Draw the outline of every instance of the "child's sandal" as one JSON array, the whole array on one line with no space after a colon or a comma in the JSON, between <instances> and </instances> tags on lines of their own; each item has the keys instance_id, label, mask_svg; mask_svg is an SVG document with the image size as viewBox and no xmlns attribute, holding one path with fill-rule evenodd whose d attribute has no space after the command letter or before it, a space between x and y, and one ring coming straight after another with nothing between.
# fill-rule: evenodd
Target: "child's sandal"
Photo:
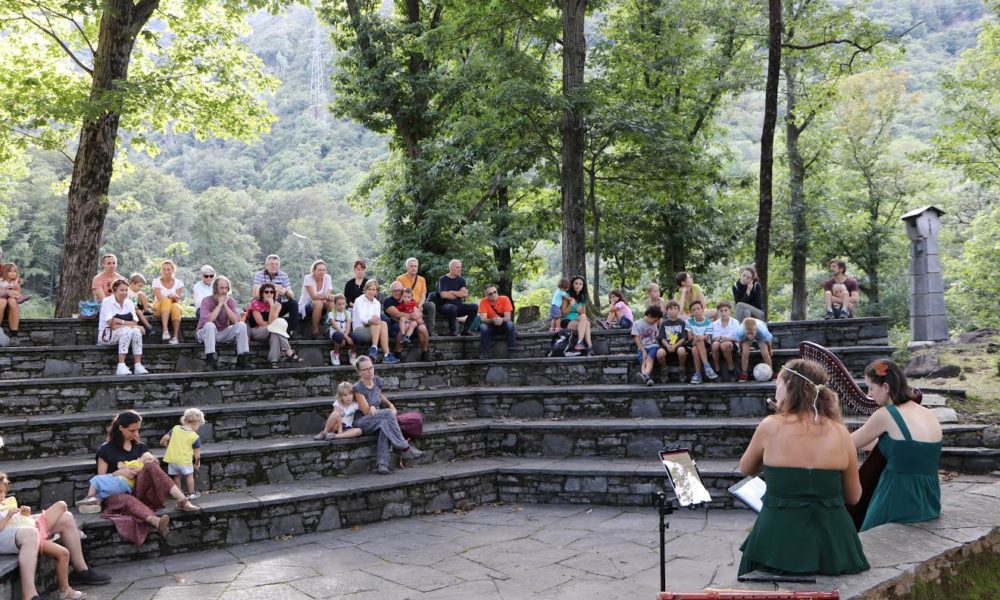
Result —
<instances>
[{"instance_id":1,"label":"child's sandal","mask_svg":"<svg viewBox=\"0 0 1000 600\"><path fill-rule=\"evenodd\" d=\"M287 362L294 363L301 363L305 361L294 352L286 357Z\"/></svg>"}]
</instances>

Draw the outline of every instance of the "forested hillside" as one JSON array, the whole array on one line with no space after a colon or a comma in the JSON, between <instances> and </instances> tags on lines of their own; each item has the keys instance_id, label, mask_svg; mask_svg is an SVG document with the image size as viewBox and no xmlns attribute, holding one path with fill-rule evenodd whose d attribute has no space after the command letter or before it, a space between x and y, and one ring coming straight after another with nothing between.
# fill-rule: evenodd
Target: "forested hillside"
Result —
<instances>
[{"instance_id":1,"label":"forested hillside","mask_svg":"<svg viewBox=\"0 0 1000 600\"><path fill-rule=\"evenodd\" d=\"M404 256L416 255L435 277L453 255L464 257L474 292L489 279L514 292L520 303L546 303L559 268L562 123L568 109L582 114L585 130L583 227L592 297L617 286L638 301L648 280L670 286L676 271L690 270L712 300L726 299L738 266L753 261L766 51L766 13L758 2L691 2L687 0L624 0L602 4L587 20L586 85L570 98L560 93L561 23L559 11L548 3L518 4L516 11L501 1L458 6L421 2L416 16L391 3L327 2L316 12L292 5L279 14L255 13L244 41L281 83L266 99L276 119L257 141L223 140L169 129L134 137L124 132L126 158L116 170L101 249L119 254L122 270L153 274L160 258L175 258L184 281L205 261L233 278L243 301L251 273L267 253L278 252L296 281L314 258L326 259L335 280L347 278L351 261L364 256L380 273L395 272ZM815 293L830 257L844 257L862 285L864 314L889 314L900 327L906 323L907 243L897 217L910 208L933 203L948 212L942 237L950 306L955 327L998 322L995 314L977 308L970 297L1000 293L1000 282L980 266L996 260L997 173L977 160L975 123L996 118L995 6L972 0L876 0L867 2L785 0L785 33L776 153L769 293L772 319L820 315ZM63 154L34 148L19 162L15 152L0 155L0 242L6 259L18 262L32 292L44 298L57 286L70 163ZM859 40L859 44L810 45L826 37ZM43 300L25 306L37 314L49 311Z\"/></svg>"}]
</instances>

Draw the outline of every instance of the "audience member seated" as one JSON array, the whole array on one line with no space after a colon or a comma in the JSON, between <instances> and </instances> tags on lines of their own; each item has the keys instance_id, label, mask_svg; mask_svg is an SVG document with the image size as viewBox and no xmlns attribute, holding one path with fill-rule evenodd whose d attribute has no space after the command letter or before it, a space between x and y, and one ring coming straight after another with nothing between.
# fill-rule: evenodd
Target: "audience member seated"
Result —
<instances>
[{"instance_id":1,"label":"audience member seated","mask_svg":"<svg viewBox=\"0 0 1000 600\"><path fill-rule=\"evenodd\" d=\"M6 495L10 484L6 474L0 472L0 554L17 554L22 598L28 600L40 599L35 583L37 564L39 554L51 557L56 560L56 578L59 599L84 600L88 595L73 589L71 585L104 585L111 581L110 577L88 567L82 551L81 535L74 518L64 501L57 501L39 515L32 515L30 507L18 506L16 498ZM60 537L61 545L50 539L57 533ZM70 572L71 564L74 570Z\"/></svg>"},{"instance_id":2,"label":"audience member seated","mask_svg":"<svg viewBox=\"0 0 1000 600\"><path fill-rule=\"evenodd\" d=\"M150 530L155 529L163 536L168 535L169 515L157 516L155 511L163 508L165 499L169 496L175 499L177 509L183 511L197 511L199 507L191 503L157 462L146 464L140 469L125 467L119 464L136 460L149 451L148 446L141 441L142 416L135 411L127 410L118 414L109 426L107 441L96 451L97 475L113 474L118 477L136 480L132 493L111 494L102 503L91 497L84 498L79 504L83 507L103 504L101 516L113 522L120 536L137 545L143 544Z\"/></svg>"},{"instance_id":3,"label":"audience member seated","mask_svg":"<svg viewBox=\"0 0 1000 600\"><path fill-rule=\"evenodd\" d=\"M405 459L417 459L423 453L406 441L399 427L396 417L398 411L383 393L384 383L383 379L375 375L374 362L367 356L360 356L355 365L360 379L353 386L354 398L357 403L359 415L355 415L354 426L360 428L364 434L377 434L376 473L388 475L391 450L400 451Z\"/></svg>"},{"instance_id":4,"label":"audience member seated","mask_svg":"<svg viewBox=\"0 0 1000 600\"><path fill-rule=\"evenodd\" d=\"M213 283L213 294L203 299L201 307L202 311L198 323L195 336L198 342L204 344L206 366L207 370L218 370L216 343L235 342L237 355L236 369L244 370L253 368L249 361L249 337L247 325L240 317L235 301L230 294L230 281L225 276L217 276Z\"/></svg>"},{"instance_id":5,"label":"audience member seated","mask_svg":"<svg viewBox=\"0 0 1000 600\"><path fill-rule=\"evenodd\" d=\"M707 378L714 381L718 379L718 375L711 365L709 360L711 340L711 331L712 321L704 315L704 304L699 300L693 300L689 308L692 314L686 321L685 326L693 359L694 372L689 383L698 384L703 383L702 370Z\"/></svg>"},{"instance_id":6,"label":"audience member seated","mask_svg":"<svg viewBox=\"0 0 1000 600\"><path fill-rule=\"evenodd\" d=\"M756 342L761 355L761 361L772 368L772 379L777 378L777 373L773 371L772 346L773 337L769 330L766 322L752 317L745 318L736 333L736 338L740 345L741 363L742 370L738 377L739 381L747 381L749 377L749 356L754 342Z\"/></svg>"},{"instance_id":7,"label":"audience member seated","mask_svg":"<svg viewBox=\"0 0 1000 600\"><path fill-rule=\"evenodd\" d=\"M352 438L362 435L362 430L353 425L353 419L358 410L358 405L354 398L354 391L353 386L350 382L342 381L334 388L335 398L332 410L326 421L323 429L314 436L314 440L331 440L341 438Z\"/></svg>"},{"instance_id":8,"label":"audience member seated","mask_svg":"<svg viewBox=\"0 0 1000 600\"><path fill-rule=\"evenodd\" d=\"M371 344L368 355L373 361L378 358L379 346L383 354L382 361L387 364L398 363L399 359L390 352L388 338L388 324L381 318L382 306L376 297L379 287L378 280L371 279L366 281L363 295L356 298L354 304L352 314L352 326L359 348L367 343Z\"/></svg>"},{"instance_id":9,"label":"audience member seated","mask_svg":"<svg viewBox=\"0 0 1000 600\"><path fill-rule=\"evenodd\" d=\"M309 274L304 277L302 289L299 301L299 313L304 318L309 319L311 327L311 336L314 340L320 336L320 326L326 313L333 309L333 299L334 295L331 278L327 271L327 264L320 259L312 263Z\"/></svg>"},{"instance_id":10,"label":"audience member seated","mask_svg":"<svg viewBox=\"0 0 1000 600\"><path fill-rule=\"evenodd\" d=\"M128 284L124 279L120 279L112 285L112 294L102 301L98 322L97 343L103 345L118 345L118 360L115 374L120 376L133 374L140 375L149 373L142 364L143 347L142 342L143 332L135 306L128 296ZM134 365L131 373L125 362L130 347L134 358Z\"/></svg>"},{"instance_id":11,"label":"audience member seated","mask_svg":"<svg viewBox=\"0 0 1000 600\"><path fill-rule=\"evenodd\" d=\"M278 255L272 254L265 258L265 268L254 275L252 290L253 297L259 297L259 287L265 283L271 283L275 286L277 299L281 306L281 312L279 316L288 322L289 335L293 337L299 332L300 322L299 304L295 300L290 280L287 274L280 270L280 259Z\"/></svg>"},{"instance_id":12,"label":"audience member seated","mask_svg":"<svg viewBox=\"0 0 1000 600\"><path fill-rule=\"evenodd\" d=\"M688 339L686 323L680 316L680 304L673 300L666 302L667 314L660 322L659 331L657 341L664 353L661 365L666 366L667 360L671 354L675 355L680 372L680 381L686 381L686 370L688 351ZM669 375L666 381L670 381Z\"/></svg>"},{"instance_id":13,"label":"audience member seated","mask_svg":"<svg viewBox=\"0 0 1000 600\"><path fill-rule=\"evenodd\" d=\"M755 268L749 265L742 267L738 281L733 285L732 290L735 305L734 314L737 321L741 322L750 316L760 320L764 319L764 294Z\"/></svg>"},{"instance_id":14,"label":"audience member seated","mask_svg":"<svg viewBox=\"0 0 1000 600\"><path fill-rule=\"evenodd\" d=\"M461 335L465 336L469 335L477 309L476 305L463 302L469 295L466 281L461 277L463 265L459 259L452 259L449 263L449 272L439 278L437 290L441 301L441 313L448 319L449 329L449 335L454 336L459 334L457 325L459 317L465 317Z\"/></svg>"},{"instance_id":15,"label":"audience member seated","mask_svg":"<svg viewBox=\"0 0 1000 600\"><path fill-rule=\"evenodd\" d=\"M20 345L19 334L19 312L20 304L29 298L21 294L21 282L17 267L14 263L6 263L0 269L0 326L7 315L9 334L9 341L7 345L16 347Z\"/></svg>"},{"instance_id":16,"label":"audience member seated","mask_svg":"<svg viewBox=\"0 0 1000 600\"><path fill-rule=\"evenodd\" d=\"M300 363L304 362L291 347L287 331L287 321L278 316L281 311L281 305L276 299L276 286L271 283L265 283L259 287L258 297L251 302L247 310L247 318L250 338L257 341L267 341L269 345L268 361L272 368L279 368L279 362L282 358L292 363Z\"/></svg>"},{"instance_id":17,"label":"audience member seated","mask_svg":"<svg viewBox=\"0 0 1000 600\"><path fill-rule=\"evenodd\" d=\"M162 340L174 344L179 343L179 334L182 314L181 301L184 290L183 282L175 278L176 266L174 262L168 259L160 264L161 276L153 280L152 286L155 299L153 307L153 317L161 319L162 327Z\"/></svg>"},{"instance_id":18,"label":"audience member seated","mask_svg":"<svg viewBox=\"0 0 1000 600\"><path fill-rule=\"evenodd\" d=\"M609 292L609 311L608 320L602 323L606 329L630 329L634 321L634 316L621 291L616 289Z\"/></svg>"},{"instance_id":19,"label":"audience member seated","mask_svg":"<svg viewBox=\"0 0 1000 600\"><path fill-rule=\"evenodd\" d=\"M576 331L578 342L572 351L566 353L567 356L576 356L585 351L590 355L595 355L591 337L591 325L586 313L589 300L586 282L582 276L574 276L570 282L570 288L564 298L562 309L563 318L560 324L562 328Z\"/></svg>"},{"instance_id":20,"label":"audience member seated","mask_svg":"<svg viewBox=\"0 0 1000 600\"><path fill-rule=\"evenodd\" d=\"M506 358L511 359L516 349L516 335L515 326L512 319L513 311L513 306L509 297L499 295L497 286L489 283L485 288L485 297L479 302L480 334L480 350L479 357L483 360L489 359L490 346L493 335L505 335L507 343Z\"/></svg>"},{"instance_id":21,"label":"audience member seated","mask_svg":"<svg viewBox=\"0 0 1000 600\"><path fill-rule=\"evenodd\" d=\"M353 323L351 311L347 308L346 297L342 294L334 295L334 309L328 315L329 336L334 345L333 349L330 351L331 365L336 366L341 365L340 356L341 349L346 345L349 350L349 364L354 365L357 359L356 349L357 337L353 331Z\"/></svg>"},{"instance_id":22,"label":"audience member seated","mask_svg":"<svg viewBox=\"0 0 1000 600\"><path fill-rule=\"evenodd\" d=\"M886 523L907 523L926 521L940 516L940 490L938 469L942 446L942 431L938 420L932 411L914 401L920 393L909 387L905 376L899 366L888 360L877 360L866 367L864 374L869 396L882 406L851 436L856 448L870 447L877 441L878 448L887 461L869 505L861 531Z\"/></svg>"},{"instance_id":23,"label":"audience member seated","mask_svg":"<svg viewBox=\"0 0 1000 600\"><path fill-rule=\"evenodd\" d=\"M711 330L712 360L714 368L717 372L723 374L724 380L735 381L738 376L734 359L734 353L739 351L737 340L740 323L731 317L731 306L729 302L723 301L717 305L717 314L719 318L712 322ZM725 360L726 370L721 369L720 353Z\"/></svg>"},{"instance_id":24,"label":"audience member seated","mask_svg":"<svg viewBox=\"0 0 1000 600\"><path fill-rule=\"evenodd\" d=\"M356 299L364 294L364 288L368 281L366 274L367 264L362 260L356 260L353 266L354 276L345 283L344 290L344 295L347 301L347 308L353 308Z\"/></svg>"},{"instance_id":25,"label":"audience member seated","mask_svg":"<svg viewBox=\"0 0 1000 600\"><path fill-rule=\"evenodd\" d=\"M846 275L846 262L838 259L832 259L828 265L832 276L823 284L826 313L825 319L846 318L854 316L859 299L859 286L857 280ZM843 287L835 288L838 284Z\"/></svg>"},{"instance_id":26,"label":"audience member seated","mask_svg":"<svg viewBox=\"0 0 1000 600\"><path fill-rule=\"evenodd\" d=\"M201 279L192 285L192 293L195 310L195 316L200 318L200 308L202 300L206 297L212 295L212 284L216 275L214 268L210 265L206 264L201 267L199 274Z\"/></svg>"},{"instance_id":27,"label":"audience member seated","mask_svg":"<svg viewBox=\"0 0 1000 600\"><path fill-rule=\"evenodd\" d=\"M716 309L709 310L702 290L698 284L694 283L693 277L687 272L682 271L676 275L675 280L677 287L673 299L678 302L681 307L681 314L684 319L692 315L691 306L693 302L697 301L701 303L705 311L705 316L709 319L714 319L716 315Z\"/></svg>"},{"instance_id":28,"label":"audience member seated","mask_svg":"<svg viewBox=\"0 0 1000 600\"><path fill-rule=\"evenodd\" d=\"M94 277L92 281L92 288L94 299L99 302L103 300L112 293L111 287L114 282L125 277L116 271L117 265L117 257L113 254L104 254L101 259L101 263L103 270Z\"/></svg>"},{"instance_id":29,"label":"audience member seated","mask_svg":"<svg viewBox=\"0 0 1000 600\"><path fill-rule=\"evenodd\" d=\"M144 289L147 282L144 276L140 273L136 272L131 274L128 281L128 289L127 293L128 297L134 304L141 323L146 330L146 335L150 334L153 328L146 317L152 315L152 304Z\"/></svg>"},{"instance_id":30,"label":"audience member seated","mask_svg":"<svg viewBox=\"0 0 1000 600\"><path fill-rule=\"evenodd\" d=\"M644 307L657 306L660 310L662 314L666 314L666 301L662 298L660 286L655 282L651 282L647 285L646 292L646 296L643 303Z\"/></svg>"},{"instance_id":31,"label":"audience member seated","mask_svg":"<svg viewBox=\"0 0 1000 600\"><path fill-rule=\"evenodd\" d=\"M844 505L858 502L861 494L856 451L850 435L843 424L836 394L826 387L828 376L820 364L799 359L789 362L781 371L776 388L777 414L765 418L757 428L738 466L744 475L756 475L763 471L767 486L762 509L751 532L741 547L743 554L738 571L740 575L756 570L788 574L811 574L838 575L856 573L869 568L853 522Z\"/></svg>"},{"instance_id":32,"label":"audience member seated","mask_svg":"<svg viewBox=\"0 0 1000 600\"><path fill-rule=\"evenodd\" d=\"M390 295L382 301L382 309L388 324L388 335L396 353L400 357L401 349L410 347L412 343L411 337L416 334L421 353L421 361L426 363L429 359L429 338L427 328L423 321L420 309L413 297L412 291L405 287L398 281L394 281L390 286Z\"/></svg>"},{"instance_id":33,"label":"audience member seated","mask_svg":"<svg viewBox=\"0 0 1000 600\"><path fill-rule=\"evenodd\" d=\"M657 344L658 326L663 316L662 311L655 303L645 309L643 318L636 321L632 326L630 332L637 346L637 357L640 364L640 376L644 384L648 386L653 386L652 372L658 360L665 364L666 351Z\"/></svg>"},{"instance_id":34,"label":"audience member seated","mask_svg":"<svg viewBox=\"0 0 1000 600\"><path fill-rule=\"evenodd\" d=\"M428 290L425 278L418 274L419 268L419 262L417 258L411 257L404 262L405 272L397 277L396 281L400 282L404 287L412 290L414 300L421 311L423 320L427 327L428 332L433 335L434 329L436 322L436 305L428 300Z\"/></svg>"}]
</instances>

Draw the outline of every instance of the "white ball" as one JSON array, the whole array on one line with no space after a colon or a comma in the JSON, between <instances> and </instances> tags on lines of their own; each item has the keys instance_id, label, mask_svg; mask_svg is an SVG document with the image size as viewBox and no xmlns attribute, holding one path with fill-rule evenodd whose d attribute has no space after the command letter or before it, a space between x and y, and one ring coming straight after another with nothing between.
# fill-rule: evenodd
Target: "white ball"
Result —
<instances>
[{"instance_id":1,"label":"white ball","mask_svg":"<svg viewBox=\"0 0 1000 600\"><path fill-rule=\"evenodd\" d=\"M769 381L771 378L773 373L771 367L765 363L758 363L753 370L753 376L756 381L761 382Z\"/></svg>"}]
</instances>

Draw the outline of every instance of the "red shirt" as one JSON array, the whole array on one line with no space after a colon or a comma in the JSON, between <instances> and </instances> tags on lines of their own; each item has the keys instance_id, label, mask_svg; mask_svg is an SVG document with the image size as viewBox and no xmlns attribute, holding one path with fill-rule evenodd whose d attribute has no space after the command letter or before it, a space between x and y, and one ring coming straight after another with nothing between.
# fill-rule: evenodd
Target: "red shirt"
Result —
<instances>
[{"instance_id":1,"label":"red shirt","mask_svg":"<svg viewBox=\"0 0 1000 600\"><path fill-rule=\"evenodd\" d=\"M488 299L482 299L479 304L478 313L486 315L487 319L497 318L498 317L502 318L506 312L513 312L513 307L510 299L506 296L499 296L495 305L491 304Z\"/></svg>"}]
</instances>

